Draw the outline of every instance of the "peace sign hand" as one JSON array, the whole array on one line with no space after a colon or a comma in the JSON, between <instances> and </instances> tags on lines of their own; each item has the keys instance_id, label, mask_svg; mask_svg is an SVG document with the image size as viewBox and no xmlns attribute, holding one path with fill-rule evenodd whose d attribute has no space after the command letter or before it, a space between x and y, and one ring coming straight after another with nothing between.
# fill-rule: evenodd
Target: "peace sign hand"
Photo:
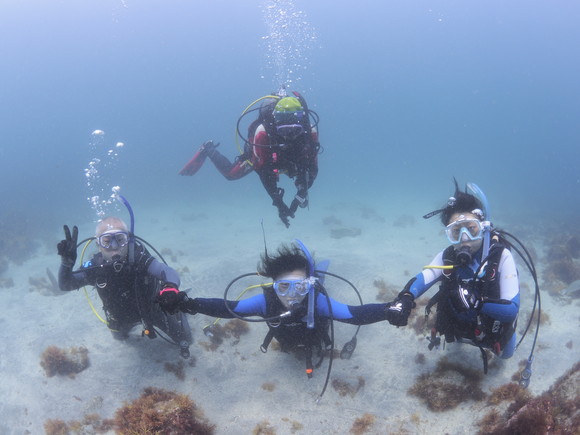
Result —
<instances>
[{"instance_id":1,"label":"peace sign hand","mask_svg":"<svg viewBox=\"0 0 580 435\"><path fill-rule=\"evenodd\" d=\"M73 226L72 236L70 230L68 226L64 224L65 239L58 243L57 248L58 255L60 255L62 259L62 264L66 266L72 267L76 261L77 255L78 226Z\"/></svg>"}]
</instances>

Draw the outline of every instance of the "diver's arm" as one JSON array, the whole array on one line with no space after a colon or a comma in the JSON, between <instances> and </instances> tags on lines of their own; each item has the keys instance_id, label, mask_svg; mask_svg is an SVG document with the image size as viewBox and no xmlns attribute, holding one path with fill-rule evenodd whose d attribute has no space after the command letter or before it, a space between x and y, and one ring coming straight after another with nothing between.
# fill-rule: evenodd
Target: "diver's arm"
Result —
<instances>
[{"instance_id":1,"label":"diver's arm","mask_svg":"<svg viewBox=\"0 0 580 435\"><path fill-rule=\"evenodd\" d=\"M214 317L227 318L234 318L235 316L227 309L226 304L227 303L230 309L240 316L260 316L264 317L265 309L265 298L261 293L250 298L238 301L233 301L229 300L226 302L221 298L199 298L189 299L180 305L180 309L191 314L198 313Z\"/></svg>"},{"instance_id":2,"label":"diver's arm","mask_svg":"<svg viewBox=\"0 0 580 435\"><path fill-rule=\"evenodd\" d=\"M416 275L414 280L408 290L413 296L416 299L428 290L437 282L441 279L443 270L436 268L425 268L423 271ZM444 264L443 259L443 251L438 254L435 257L429 265L430 266L441 266Z\"/></svg>"},{"instance_id":3,"label":"diver's arm","mask_svg":"<svg viewBox=\"0 0 580 435\"><path fill-rule=\"evenodd\" d=\"M155 259L153 259L149 265L147 270L148 274L152 275L165 283L173 284L178 289L180 284L180 279L178 273L174 269L167 265Z\"/></svg>"},{"instance_id":4,"label":"diver's arm","mask_svg":"<svg viewBox=\"0 0 580 435\"><path fill-rule=\"evenodd\" d=\"M498 268L500 283L500 301L483 301L481 312L489 316L502 322L511 322L515 320L519 311L520 300L519 289L519 281L516 266L513 256L508 249L504 249L501 256Z\"/></svg>"},{"instance_id":5,"label":"diver's arm","mask_svg":"<svg viewBox=\"0 0 580 435\"><path fill-rule=\"evenodd\" d=\"M59 287L63 291L69 291L79 289L79 288L90 284L90 279L88 275L86 270L82 269L75 271L72 270L72 265L61 264L59 271L58 278Z\"/></svg>"},{"instance_id":6,"label":"diver's arm","mask_svg":"<svg viewBox=\"0 0 580 435\"><path fill-rule=\"evenodd\" d=\"M386 309L389 304L367 304L356 306L347 305L330 298L333 319L345 323L360 325L364 325L374 323L381 321L387 320L387 316ZM320 316L330 318L330 314L327 297L319 293L317 301L317 309Z\"/></svg>"}]
</instances>

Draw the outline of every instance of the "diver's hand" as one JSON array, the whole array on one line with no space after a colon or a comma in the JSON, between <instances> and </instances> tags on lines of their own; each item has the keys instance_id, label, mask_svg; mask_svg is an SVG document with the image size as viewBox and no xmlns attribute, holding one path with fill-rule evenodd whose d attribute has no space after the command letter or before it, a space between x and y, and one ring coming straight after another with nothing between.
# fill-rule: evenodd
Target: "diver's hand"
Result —
<instances>
[{"instance_id":1,"label":"diver's hand","mask_svg":"<svg viewBox=\"0 0 580 435\"><path fill-rule=\"evenodd\" d=\"M180 305L188 299L187 294L178 290L177 288L171 287L167 287L160 291L160 292L156 299L160 306L161 310L169 314L174 314L180 310Z\"/></svg>"},{"instance_id":2,"label":"diver's hand","mask_svg":"<svg viewBox=\"0 0 580 435\"><path fill-rule=\"evenodd\" d=\"M200 148L200 151L204 152L207 155L211 157L215 150L220 144L219 142L215 143L211 140L210 140L203 143Z\"/></svg>"},{"instance_id":3,"label":"diver's hand","mask_svg":"<svg viewBox=\"0 0 580 435\"><path fill-rule=\"evenodd\" d=\"M386 311L386 318L391 325L400 326L406 326L408 322L408 318L412 310L416 305L414 301L414 296L410 293L401 293L392 303L387 304Z\"/></svg>"},{"instance_id":4,"label":"diver's hand","mask_svg":"<svg viewBox=\"0 0 580 435\"><path fill-rule=\"evenodd\" d=\"M278 213L280 218L287 228L290 226L289 219L290 217L294 219L294 215L291 211L286 205L286 204L283 203L277 206L278 210Z\"/></svg>"},{"instance_id":5,"label":"diver's hand","mask_svg":"<svg viewBox=\"0 0 580 435\"><path fill-rule=\"evenodd\" d=\"M305 197L301 197L301 196L297 194L291 203L290 210L293 215L296 211L298 207L303 208L307 207L308 205L308 199L307 194Z\"/></svg>"},{"instance_id":6,"label":"diver's hand","mask_svg":"<svg viewBox=\"0 0 580 435\"><path fill-rule=\"evenodd\" d=\"M65 239L57 244L57 251L61 258L62 265L66 266L71 267L75 264L77 257L77 250L78 230L78 226L73 226L72 235L68 226L64 224Z\"/></svg>"}]
</instances>

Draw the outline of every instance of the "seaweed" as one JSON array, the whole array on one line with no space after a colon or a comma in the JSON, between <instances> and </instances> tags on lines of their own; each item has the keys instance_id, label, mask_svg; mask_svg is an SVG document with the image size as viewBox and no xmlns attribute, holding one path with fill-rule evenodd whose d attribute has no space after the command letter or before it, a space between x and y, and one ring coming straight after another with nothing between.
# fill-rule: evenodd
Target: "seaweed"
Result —
<instances>
[{"instance_id":1,"label":"seaweed","mask_svg":"<svg viewBox=\"0 0 580 435\"><path fill-rule=\"evenodd\" d=\"M290 431L293 434L303 429L304 427L305 426L301 423L297 421L292 421L286 417L284 417L280 420L287 422L291 424Z\"/></svg>"},{"instance_id":2,"label":"seaweed","mask_svg":"<svg viewBox=\"0 0 580 435\"><path fill-rule=\"evenodd\" d=\"M449 361L445 357L438 361L437 366L433 372L422 374L418 376L415 383L407 392L421 399L431 411L440 412L449 410L468 400L481 401L487 396L480 388L482 377L481 373L474 369Z\"/></svg>"},{"instance_id":3,"label":"seaweed","mask_svg":"<svg viewBox=\"0 0 580 435\"><path fill-rule=\"evenodd\" d=\"M349 432L356 435L360 435L365 433L369 431L374 424L376 419L374 415L366 413L364 415L356 419L355 420Z\"/></svg>"},{"instance_id":4,"label":"seaweed","mask_svg":"<svg viewBox=\"0 0 580 435\"><path fill-rule=\"evenodd\" d=\"M274 391L276 386L275 383L271 382L264 382L261 387L264 390L270 392Z\"/></svg>"},{"instance_id":5,"label":"seaweed","mask_svg":"<svg viewBox=\"0 0 580 435\"><path fill-rule=\"evenodd\" d=\"M191 399L186 395L153 387L147 387L139 398L117 410L113 422L115 431L124 434L158 434L162 435L169 434L213 434L216 426L210 423L204 418L203 413Z\"/></svg>"},{"instance_id":6,"label":"seaweed","mask_svg":"<svg viewBox=\"0 0 580 435\"><path fill-rule=\"evenodd\" d=\"M491 390L491 393L488 398L487 403L491 405L496 405L504 401L523 402L529 399L531 395L528 391L519 385L518 383L510 382L511 383L504 384L498 387Z\"/></svg>"},{"instance_id":7,"label":"seaweed","mask_svg":"<svg viewBox=\"0 0 580 435\"><path fill-rule=\"evenodd\" d=\"M532 435L549 433L558 434L577 433L580 426L580 361L562 376L545 392L536 398L528 394L523 394L512 387L502 388L500 396L513 401L502 414L495 407L479 421L480 434L493 434L497 435L520 434Z\"/></svg>"},{"instance_id":8,"label":"seaweed","mask_svg":"<svg viewBox=\"0 0 580 435\"><path fill-rule=\"evenodd\" d=\"M165 362L164 366L166 371L172 373L180 380L185 380L185 365L183 361L179 360L177 363Z\"/></svg>"},{"instance_id":9,"label":"seaweed","mask_svg":"<svg viewBox=\"0 0 580 435\"><path fill-rule=\"evenodd\" d=\"M268 421L265 420L261 422L253 429L252 434L255 435L276 435L276 434L275 430Z\"/></svg>"},{"instance_id":10,"label":"seaweed","mask_svg":"<svg viewBox=\"0 0 580 435\"><path fill-rule=\"evenodd\" d=\"M84 347L72 347L68 349L62 349L52 345L45 349L41 356L41 360L40 364L44 369L47 376L50 377L57 375L66 375L74 379L75 374L79 373L86 369L89 365L88 350Z\"/></svg>"},{"instance_id":11,"label":"seaweed","mask_svg":"<svg viewBox=\"0 0 580 435\"><path fill-rule=\"evenodd\" d=\"M241 336L246 334L249 332L249 328L246 322L238 319L227 321L223 326L217 322L207 326L203 329L205 334L210 340L210 343L204 342L199 342L206 350L211 351L217 350L224 340L233 337L236 339L232 342L232 346L238 344Z\"/></svg>"},{"instance_id":12,"label":"seaweed","mask_svg":"<svg viewBox=\"0 0 580 435\"><path fill-rule=\"evenodd\" d=\"M387 284L385 280L381 278L382 279L374 279L373 284L379 291L376 296L376 300L383 302L387 302L394 299L398 293L398 288L393 285Z\"/></svg>"},{"instance_id":13,"label":"seaweed","mask_svg":"<svg viewBox=\"0 0 580 435\"><path fill-rule=\"evenodd\" d=\"M365 379L361 376L357 376L356 380L350 381L344 379L340 379L336 378L332 380L332 387L338 392L340 396L345 397L343 396L349 395L353 398L365 385Z\"/></svg>"}]
</instances>

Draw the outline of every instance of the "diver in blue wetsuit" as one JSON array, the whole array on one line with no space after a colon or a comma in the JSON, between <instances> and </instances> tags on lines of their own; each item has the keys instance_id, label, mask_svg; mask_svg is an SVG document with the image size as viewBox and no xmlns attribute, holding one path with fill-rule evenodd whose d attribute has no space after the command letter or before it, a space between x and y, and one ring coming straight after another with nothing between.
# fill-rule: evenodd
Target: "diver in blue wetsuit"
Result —
<instances>
[{"instance_id":1,"label":"diver in blue wetsuit","mask_svg":"<svg viewBox=\"0 0 580 435\"><path fill-rule=\"evenodd\" d=\"M329 332L333 320L356 325L364 325L386 320L399 314L388 310L390 304L366 304L358 306L346 305L330 298L323 286L323 275L329 273L316 270L312 258L303 245L281 246L274 257L263 253L257 272L239 277L255 275L272 278L273 283L263 286L263 293L238 301L215 298L188 298L185 292L179 292L173 289L164 289L158 298L161 308L170 313L180 311L191 314L204 314L209 316L225 318L241 318L248 321L247 316L258 316L268 324L269 332L260 348L265 353L272 338L276 338L283 351L303 350L305 354L307 375L311 378L314 367L312 360L313 350L317 351L320 359L316 367L322 362L323 351L332 349L333 345ZM354 336L341 353L341 358L349 358L357 343Z\"/></svg>"},{"instance_id":2,"label":"diver in blue wetsuit","mask_svg":"<svg viewBox=\"0 0 580 435\"><path fill-rule=\"evenodd\" d=\"M467 342L481 348L485 372L487 369L487 356L483 349L489 349L502 358L507 359L513 355L516 345L515 325L520 305L519 282L515 262L501 231L493 230L489 217L489 208L484 195L474 184L467 184L473 193L461 192L455 180L455 193L443 208L423 216L427 218L440 214L450 246L435 256L431 264L409 281L404 289L392 303L389 310L395 313L390 323L400 326L406 325L410 312L415 306L414 300L422 295L435 284L439 282L439 290L426 307L426 316L436 303L437 309L436 323L430 338L430 349L439 344L437 333L445 337L446 342Z\"/></svg>"}]
</instances>

